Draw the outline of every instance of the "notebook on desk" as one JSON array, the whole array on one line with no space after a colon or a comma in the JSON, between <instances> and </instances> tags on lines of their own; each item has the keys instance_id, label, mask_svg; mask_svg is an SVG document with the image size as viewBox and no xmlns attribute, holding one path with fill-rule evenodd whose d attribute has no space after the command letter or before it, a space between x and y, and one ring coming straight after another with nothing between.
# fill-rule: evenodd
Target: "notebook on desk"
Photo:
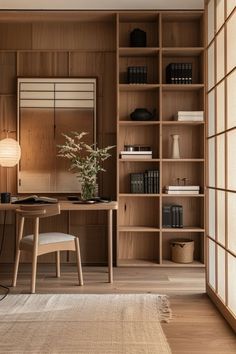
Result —
<instances>
[{"instance_id":1,"label":"notebook on desk","mask_svg":"<svg viewBox=\"0 0 236 354\"><path fill-rule=\"evenodd\" d=\"M50 204L57 203L59 199L55 198L43 196L31 195L29 196L20 198L12 203L13 204L46 204L44 203Z\"/></svg>"}]
</instances>

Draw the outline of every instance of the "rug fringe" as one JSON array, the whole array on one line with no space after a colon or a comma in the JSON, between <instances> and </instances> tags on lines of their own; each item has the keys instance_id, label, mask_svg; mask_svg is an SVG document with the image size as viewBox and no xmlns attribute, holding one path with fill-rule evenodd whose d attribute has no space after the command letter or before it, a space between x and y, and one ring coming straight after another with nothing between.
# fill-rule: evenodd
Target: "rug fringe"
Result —
<instances>
[{"instance_id":1,"label":"rug fringe","mask_svg":"<svg viewBox=\"0 0 236 354\"><path fill-rule=\"evenodd\" d=\"M172 312L171 310L168 296L164 295L163 295L159 297L159 306L157 306L157 309L160 321L163 322L168 323L172 318Z\"/></svg>"}]
</instances>

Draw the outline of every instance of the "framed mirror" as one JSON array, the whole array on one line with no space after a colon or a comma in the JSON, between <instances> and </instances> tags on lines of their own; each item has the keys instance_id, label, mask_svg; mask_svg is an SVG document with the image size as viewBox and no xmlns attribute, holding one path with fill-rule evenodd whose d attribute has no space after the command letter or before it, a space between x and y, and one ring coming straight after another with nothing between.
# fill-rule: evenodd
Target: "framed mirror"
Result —
<instances>
[{"instance_id":1,"label":"framed mirror","mask_svg":"<svg viewBox=\"0 0 236 354\"><path fill-rule=\"evenodd\" d=\"M71 193L80 192L81 188L78 178L72 172L68 171L69 165L68 160L58 157L58 145L62 144L66 141L62 134L69 134L73 131L80 132L84 131L89 133L85 138L86 143L91 144L96 143L96 78L18 78L17 87L17 124L18 140L21 146L22 154L18 169L18 193Z\"/></svg>"}]
</instances>

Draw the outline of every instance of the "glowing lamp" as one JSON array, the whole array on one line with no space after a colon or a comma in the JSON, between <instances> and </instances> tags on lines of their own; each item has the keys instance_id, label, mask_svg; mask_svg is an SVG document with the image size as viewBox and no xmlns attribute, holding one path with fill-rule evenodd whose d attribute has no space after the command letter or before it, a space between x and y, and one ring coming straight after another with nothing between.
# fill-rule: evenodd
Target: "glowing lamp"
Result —
<instances>
[{"instance_id":1,"label":"glowing lamp","mask_svg":"<svg viewBox=\"0 0 236 354\"><path fill-rule=\"evenodd\" d=\"M21 149L19 143L14 139L10 138L6 138L0 141L0 166L5 167L13 167L18 164L19 161L21 156Z\"/></svg>"}]
</instances>

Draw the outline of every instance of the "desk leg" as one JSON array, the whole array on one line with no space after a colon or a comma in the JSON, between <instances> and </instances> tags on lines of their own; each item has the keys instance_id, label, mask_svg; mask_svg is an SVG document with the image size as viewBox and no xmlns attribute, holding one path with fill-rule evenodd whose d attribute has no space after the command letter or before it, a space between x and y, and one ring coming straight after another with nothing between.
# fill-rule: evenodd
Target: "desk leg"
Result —
<instances>
[{"instance_id":1,"label":"desk leg","mask_svg":"<svg viewBox=\"0 0 236 354\"><path fill-rule=\"evenodd\" d=\"M112 210L108 210L108 265L109 279L109 283L112 283L113 281L113 259L112 254L113 256L112 238Z\"/></svg>"}]
</instances>

